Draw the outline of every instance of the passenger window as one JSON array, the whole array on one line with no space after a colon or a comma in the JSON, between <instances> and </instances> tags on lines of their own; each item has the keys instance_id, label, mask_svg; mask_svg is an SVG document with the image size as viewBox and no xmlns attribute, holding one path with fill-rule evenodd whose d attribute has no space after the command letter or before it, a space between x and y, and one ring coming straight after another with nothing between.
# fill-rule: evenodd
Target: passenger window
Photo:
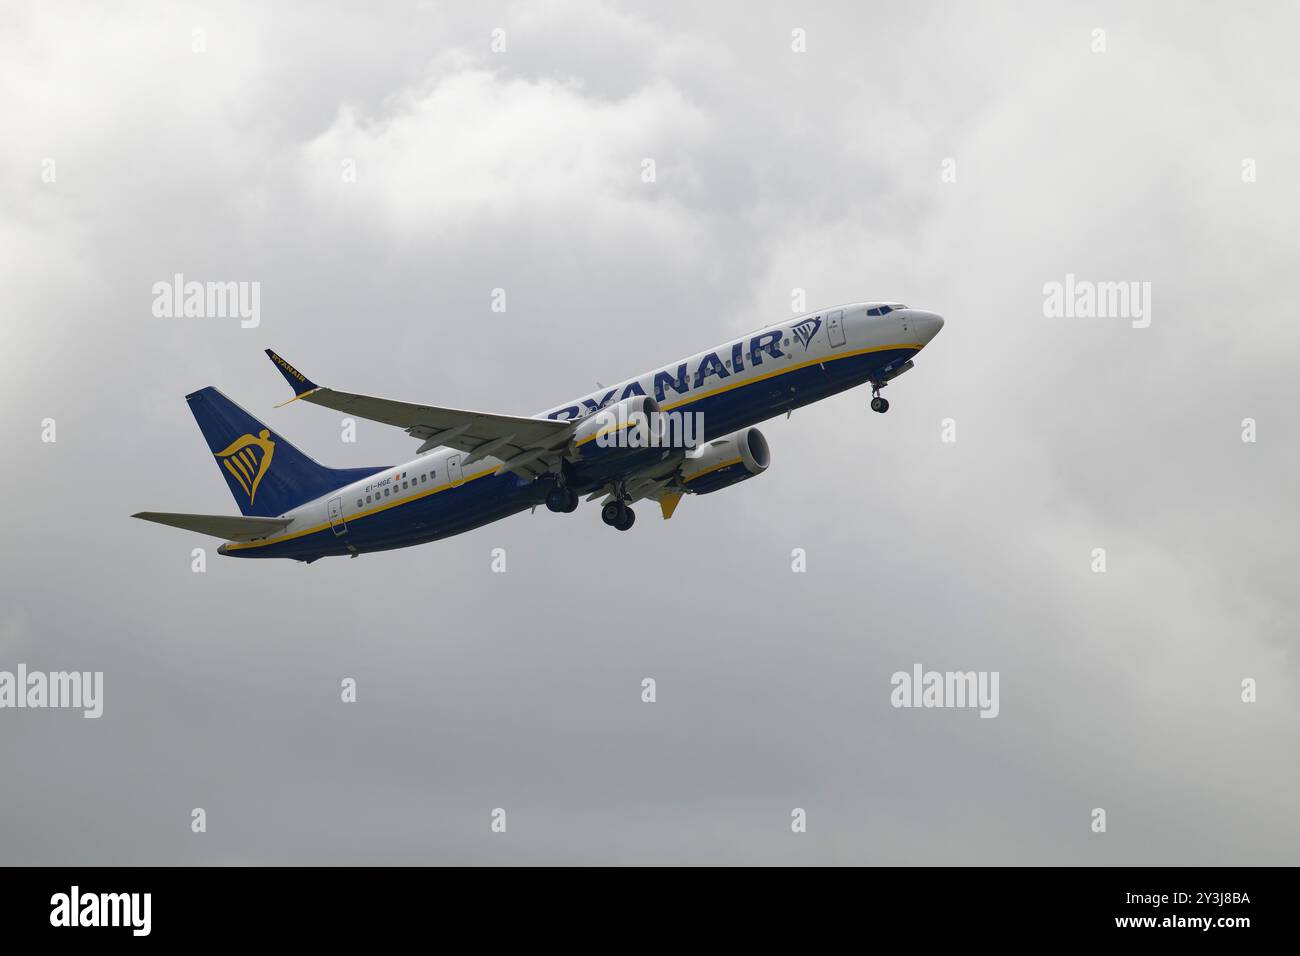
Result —
<instances>
[{"instance_id":1,"label":"passenger window","mask_svg":"<svg viewBox=\"0 0 1300 956\"><path fill-rule=\"evenodd\" d=\"M385 488L382 494L386 497L390 495L390 490L389 488Z\"/></svg>"},{"instance_id":2,"label":"passenger window","mask_svg":"<svg viewBox=\"0 0 1300 956\"><path fill-rule=\"evenodd\" d=\"M358 498L356 503L356 507L358 508L362 507L363 501L362 503L362 499Z\"/></svg>"},{"instance_id":3,"label":"passenger window","mask_svg":"<svg viewBox=\"0 0 1300 956\"><path fill-rule=\"evenodd\" d=\"M366 503L371 503L372 497L371 499L371 495L367 494L365 499Z\"/></svg>"}]
</instances>

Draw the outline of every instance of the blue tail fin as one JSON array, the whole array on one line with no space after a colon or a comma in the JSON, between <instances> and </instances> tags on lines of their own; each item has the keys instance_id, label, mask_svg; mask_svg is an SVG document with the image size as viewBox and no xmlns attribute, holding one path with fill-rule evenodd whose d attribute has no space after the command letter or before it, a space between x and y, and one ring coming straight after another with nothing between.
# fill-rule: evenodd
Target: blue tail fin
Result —
<instances>
[{"instance_id":1,"label":"blue tail fin","mask_svg":"<svg viewBox=\"0 0 1300 956\"><path fill-rule=\"evenodd\" d=\"M388 468L331 469L316 462L230 400L214 387L207 387L186 396L191 410L243 515L248 516L279 516L295 507L366 476Z\"/></svg>"}]
</instances>

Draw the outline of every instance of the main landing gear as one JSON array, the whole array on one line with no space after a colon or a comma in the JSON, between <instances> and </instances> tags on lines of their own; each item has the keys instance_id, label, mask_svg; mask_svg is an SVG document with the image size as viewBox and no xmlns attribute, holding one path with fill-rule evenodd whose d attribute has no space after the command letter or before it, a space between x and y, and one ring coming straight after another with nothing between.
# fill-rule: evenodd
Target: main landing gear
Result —
<instances>
[{"instance_id":1,"label":"main landing gear","mask_svg":"<svg viewBox=\"0 0 1300 956\"><path fill-rule=\"evenodd\" d=\"M579 498L576 492L566 486L557 485L548 492L546 499L546 505L550 511L560 513L572 513L578 508Z\"/></svg>"},{"instance_id":2,"label":"main landing gear","mask_svg":"<svg viewBox=\"0 0 1300 956\"><path fill-rule=\"evenodd\" d=\"M621 531L625 531L631 528L635 520L635 513L622 500L614 500L607 503L602 507L601 516L604 523Z\"/></svg>"},{"instance_id":3,"label":"main landing gear","mask_svg":"<svg viewBox=\"0 0 1300 956\"><path fill-rule=\"evenodd\" d=\"M869 405L873 411L883 414L889 410L890 405L889 401L880 395L880 391L884 383L880 383L872 382L872 389L873 397Z\"/></svg>"}]
</instances>

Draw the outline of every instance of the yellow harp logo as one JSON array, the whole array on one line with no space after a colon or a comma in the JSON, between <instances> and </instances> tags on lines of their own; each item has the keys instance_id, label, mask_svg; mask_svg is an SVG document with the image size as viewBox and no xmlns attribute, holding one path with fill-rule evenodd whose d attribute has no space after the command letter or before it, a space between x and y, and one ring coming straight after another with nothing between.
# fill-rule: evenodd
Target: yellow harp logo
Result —
<instances>
[{"instance_id":1,"label":"yellow harp logo","mask_svg":"<svg viewBox=\"0 0 1300 956\"><path fill-rule=\"evenodd\" d=\"M249 497L250 504L252 503L260 482L270 467L275 443L269 439L269 430L262 428L257 438L247 433L215 455Z\"/></svg>"}]
</instances>

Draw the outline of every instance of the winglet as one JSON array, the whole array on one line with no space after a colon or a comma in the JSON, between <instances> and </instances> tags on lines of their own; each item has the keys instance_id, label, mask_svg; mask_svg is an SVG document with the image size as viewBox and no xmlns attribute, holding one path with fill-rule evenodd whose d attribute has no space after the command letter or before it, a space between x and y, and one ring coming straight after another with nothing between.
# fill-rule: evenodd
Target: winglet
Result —
<instances>
[{"instance_id":1,"label":"winglet","mask_svg":"<svg viewBox=\"0 0 1300 956\"><path fill-rule=\"evenodd\" d=\"M664 521L669 520L672 516L682 496L680 493L673 492L664 494L659 500Z\"/></svg>"},{"instance_id":2,"label":"winglet","mask_svg":"<svg viewBox=\"0 0 1300 956\"><path fill-rule=\"evenodd\" d=\"M319 387L280 356L268 347L265 351L295 392L294 397L276 406L280 407L305 396L319 389Z\"/></svg>"}]
</instances>

